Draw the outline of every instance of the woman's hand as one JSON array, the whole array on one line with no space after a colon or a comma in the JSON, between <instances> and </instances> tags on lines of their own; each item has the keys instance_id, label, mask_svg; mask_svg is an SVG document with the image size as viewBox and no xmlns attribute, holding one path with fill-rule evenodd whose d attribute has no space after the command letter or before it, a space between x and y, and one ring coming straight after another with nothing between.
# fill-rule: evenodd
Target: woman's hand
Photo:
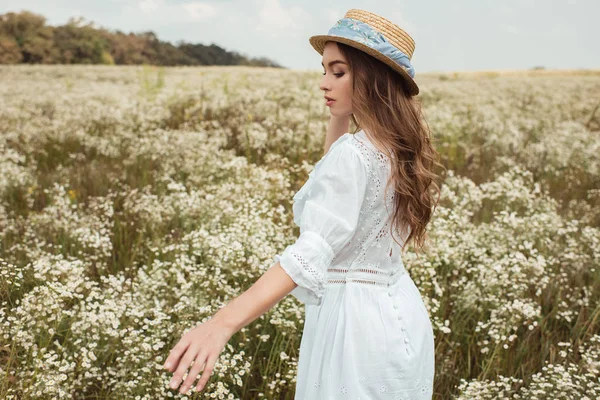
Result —
<instances>
[{"instance_id":1,"label":"woman's hand","mask_svg":"<svg viewBox=\"0 0 600 400\"><path fill-rule=\"evenodd\" d=\"M175 372L170 384L171 389L176 389L179 385L184 375L193 360L194 364L188 374L180 389L180 393L185 394L192 385L204 364L206 364L201 377L198 382L196 390L200 391L204 388L212 373L214 365L220 354L231 337L233 332L214 319L208 321L197 326L185 334L173 348L170 353L164 365L169 372Z\"/></svg>"},{"instance_id":2,"label":"woman's hand","mask_svg":"<svg viewBox=\"0 0 600 400\"><path fill-rule=\"evenodd\" d=\"M185 373L193 360L194 364L180 389L180 393L186 393L199 373L202 365L207 364L197 385L198 392L204 388L212 373L214 365L219 355L233 334L262 315L293 290L297 285L277 262L263 274L250 288L223 307L209 320L186 333L171 351L164 365L169 372L176 371L169 386L173 389L177 389Z\"/></svg>"}]
</instances>

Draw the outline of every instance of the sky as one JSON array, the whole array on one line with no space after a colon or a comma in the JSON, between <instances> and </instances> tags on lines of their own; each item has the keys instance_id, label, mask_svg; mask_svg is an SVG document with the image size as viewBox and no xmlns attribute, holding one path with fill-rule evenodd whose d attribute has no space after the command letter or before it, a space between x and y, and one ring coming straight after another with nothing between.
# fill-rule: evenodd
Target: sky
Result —
<instances>
[{"instance_id":1,"label":"sky","mask_svg":"<svg viewBox=\"0 0 600 400\"><path fill-rule=\"evenodd\" d=\"M212 44L253 57L266 57L288 68L322 71L321 57L308 42L309 36L324 34L351 8L363 9L383 16L407 31L417 43L412 60L416 72L436 72L527 69L540 66L550 69L600 68L600 53L597 42L600 37L600 24L593 22L593 17L600 15L600 1L596 0L388 0L213 0L198 1L190 0L0 0L0 14L28 10L44 16L48 25L62 25L71 17L81 17L99 27L133 33L152 31L162 40L176 44L181 40L193 43Z\"/></svg>"}]
</instances>

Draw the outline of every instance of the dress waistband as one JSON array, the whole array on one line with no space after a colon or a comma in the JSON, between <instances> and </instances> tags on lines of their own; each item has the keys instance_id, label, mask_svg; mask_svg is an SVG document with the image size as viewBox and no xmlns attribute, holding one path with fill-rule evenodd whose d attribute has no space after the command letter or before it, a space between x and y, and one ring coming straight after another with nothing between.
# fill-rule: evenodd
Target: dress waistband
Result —
<instances>
[{"instance_id":1,"label":"dress waistband","mask_svg":"<svg viewBox=\"0 0 600 400\"><path fill-rule=\"evenodd\" d=\"M327 281L327 285L332 284L345 284L350 282L364 284L378 285L387 287L392 285L407 272L407 271L402 263L394 266L391 271L383 270L368 266L361 267L333 266L327 269L328 280Z\"/></svg>"}]
</instances>

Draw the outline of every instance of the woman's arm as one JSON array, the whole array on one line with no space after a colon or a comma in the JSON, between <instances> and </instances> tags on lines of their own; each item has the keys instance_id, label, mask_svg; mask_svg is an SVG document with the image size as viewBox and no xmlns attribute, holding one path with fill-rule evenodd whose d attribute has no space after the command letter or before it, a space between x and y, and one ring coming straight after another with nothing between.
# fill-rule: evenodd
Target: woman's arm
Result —
<instances>
[{"instance_id":1,"label":"woman's arm","mask_svg":"<svg viewBox=\"0 0 600 400\"><path fill-rule=\"evenodd\" d=\"M277 262L273 267L268 269L254 284L239 296L230 301L225 307L221 309L214 315L212 319L221 325L232 335L256 319L270 309L293 290L297 285L289 276Z\"/></svg>"},{"instance_id":2,"label":"woman's arm","mask_svg":"<svg viewBox=\"0 0 600 400\"><path fill-rule=\"evenodd\" d=\"M335 116L331 115L330 117L324 148L324 154L327 153L331 145L345 133L347 133L349 129L350 115L339 116Z\"/></svg>"},{"instance_id":3,"label":"woman's arm","mask_svg":"<svg viewBox=\"0 0 600 400\"><path fill-rule=\"evenodd\" d=\"M202 375L197 384L197 391L202 390L212 374L214 366L220 354L232 335L270 309L298 285L294 282L277 262L262 275L252 286L221 309L208 321L197 326L184 335L171 351L164 365L165 370L175 373L169 385L172 389L176 389L182 384L179 390L182 394L188 391L202 369ZM188 370L190 368L186 379L182 382L183 377ZM193 360L193 367L189 368Z\"/></svg>"}]
</instances>

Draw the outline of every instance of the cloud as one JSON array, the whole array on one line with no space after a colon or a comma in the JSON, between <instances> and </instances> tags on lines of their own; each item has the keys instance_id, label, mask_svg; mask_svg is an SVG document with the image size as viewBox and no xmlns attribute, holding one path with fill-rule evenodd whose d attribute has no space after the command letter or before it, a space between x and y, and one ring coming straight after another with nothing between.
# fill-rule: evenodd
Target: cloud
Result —
<instances>
[{"instance_id":1,"label":"cloud","mask_svg":"<svg viewBox=\"0 0 600 400\"><path fill-rule=\"evenodd\" d=\"M186 3L181 6L188 12L191 19L196 20L201 20L211 18L216 16L217 12L216 8L209 4L198 2L193 2L189 3Z\"/></svg>"},{"instance_id":2,"label":"cloud","mask_svg":"<svg viewBox=\"0 0 600 400\"><path fill-rule=\"evenodd\" d=\"M193 1L182 3L178 3L168 2L164 0L136 0L137 6L142 12L145 20L151 22L156 19L163 23L175 23L185 21L192 21L205 20L213 17L218 14L216 7L210 4L198 1Z\"/></svg>"},{"instance_id":3,"label":"cloud","mask_svg":"<svg viewBox=\"0 0 600 400\"><path fill-rule=\"evenodd\" d=\"M305 10L298 6L293 6L285 9L281 4L279 0L264 0L263 7L259 10L258 17L258 24L256 28L257 31L268 32L271 36L276 37L284 33L303 28L305 26L303 22L311 17Z\"/></svg>"},{"instance_id":4,"label":"cloud","mask_svg":"<svg viewBox=\"0 0 600 400\"><path fill-rule=\"evenodd\" d=\"M154 11L158 9L163 4L163 0L139 0L138 3L139 8L141 9L143 13L149 13Z\"/></svg>"}]
</instances>

